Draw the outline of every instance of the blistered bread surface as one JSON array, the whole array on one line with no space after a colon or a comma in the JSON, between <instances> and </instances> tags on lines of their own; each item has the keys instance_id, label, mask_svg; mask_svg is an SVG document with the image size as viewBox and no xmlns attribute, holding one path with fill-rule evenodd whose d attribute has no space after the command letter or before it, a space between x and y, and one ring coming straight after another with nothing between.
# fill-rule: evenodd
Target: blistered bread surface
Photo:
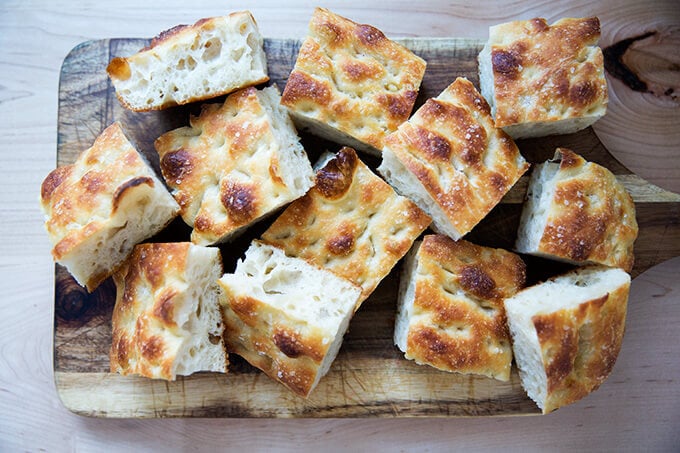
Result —
<instances>
[{"instance_id":1,"label":"blistered bread surface","mask_svg":"<svg viewBox=\"0 0 680 453\"><path fill-rule=\"evenodd\" d=\"M634 263L634 245L638 232L634 202L623 186L609 170L597 164L587 161L569 149L558 148L556 155L560 160L554 195L548 208L548 218L538 246L538 252L577 262L589 262L622 268L629 273Z\"/></svg>"},{"instance_id":2,"label":"blistered bread surface","mask_svg":"<svg viewBox=\"0 0 680 453\"><path fill-rule=\"evenodd\" d=\"M369 296L378 284L408 251L414 241L432 220L411 201L396 194L392 188L366 166L352 148L344 148L317 173L315 185L307 194L290 205L262 236L263 241L284 250L287 255L301 258L315 265L328 270L362 288L362 300Z\"/></svg>"},{"instance_id":3,"label":"blistered bread surface","mask_svg":"<svg viewBox=\"0 0 680 453\"><path fill-rule=\"evenodd\" d=\"M419 206L431 215L438 232L446 232L456 240L471 230L502 198L529 167L511 138L501 130L494 127L488 104L468 79L458 78L436 98L428 99L407 122L403 123L396 132L387 137L385 146L399 161L406 170L416 177L422 188L411 187L410 191L424 191L431 199L442 216L433 215L433 208L423 204ZM382 165L379 170L384 174Z\"/></svg>"},{"instance_id":4,"label":"blistered bread surface","mask_svg":"<svg viewBox=\"0 0 680 453\"><path fill-rule=\"evenodd\" d=\"M408 118L413 108L425 70L426 62L404 47L390 40L379 30L369 25L358 24L322 8L316 8L310 22L308 35L301 47L294 68L289 77L282 98L282 103L295 114L324 124L356 139L380 151L385 136L394 130Z\"/></svg>"},{"instance_id":5,"label":"blistered bread surface","mask_svg":"<svg viewBox=\"0 0 680 453\"><path fill-rule=\"evenodd\" d=\"M505 250L479 246L463 240L455 241L444 235L426 235L416 255L415 292L408 325L406 357L422 364L427 364L442 370L467 374L479 374L505 381L509 380L512 358L510 336L506 322L503 300L513 295L524 286L526 275L526 266L519 256Z\"/></svg>"},{"instance_id":6,"label":"blistered bread surface","mask_svg":"<svg viewBox=\"0 0 680 453\"><path fill-rule=\"evenodd\" d=\"M52 255L57 262L69 262L69 269L79 282L92 290L113 271L113 267L120 263L103 263L112 257L102 251L113 237L126 236L119 240L121 248L116 250L123 260L136 243L154 234L168 223L177 215L178 207L165 187L123 133L120 125L117 121L104 130L96 139L92 146L79 155L74 163L57 168L46 177L41 186L41 204L46 217L45 226L53 246Z\"/></svg>"},{"instance_id":7,"label":"blistered bread surface","mask_svg":"<svg viewBox=\"0 0 680 453\"><path fill-rule=\"evenodd\" d=\"M155 143L160 159L162 173L181 208L181 214L186 223L193 227L191 241L198 244L209 244L224 240L262 216L304 194L312 183L313 172L302 147L296 139L290 144L276 132L272 116L267 110L257 89L250 87L229 95L223 104L204 104L199 116L190 118L190 126L171 131L158 138ZM290 182L288 162L295 159L296 172L307 168L306 176ZM286 127L295 135L294 127L286 115Z\"/></svg>"},{"instance_id":8,"label":"blistered bread surface","mask_svg":"<svg viewBox=\"0 0 680 453\"><path fill-rule=\"evenodd\" d=\"M537 18L532 20L512 22L491 27L489 41L494 90L495 110L495 123L498 128L517 124L539 122L550 122L586 116L597 117L604 115L608 100L607 86L604 73L603 54L597 45L600 35L600 24L597 17L587 18L565 18L550 25L543 19Z\"/></svg>"},{"instance_id":9,"label":"blistered bread surface","mask_svg":"<svg viewBox=\"0 0 680 453\"><path fill-rule=\"evenodd\" d=\"M216 248L212 257L204 263L197 263L195 258L190 258L192 243L150 243L137 246L126 262L113 276L117 289L115 306L112 317L112 344L110 354L110 367L112 372L117 372L123 375L134 374L152 378L175 380L180 361L187 360L185 356L195 354L217 357L205 370L226 372L227 361L222 336L223 329L216 292L214 298L213 315L206 312L212 307L202 306L203 313L195 314L198 298L212 286L212 290L217 291L217 280L221 273L221 262ZM197 317L212 317L211 329L199 330ZM208 288L193 288L197 280L211 274ZM196 345L196 351L187 351L186 344L193 341Z\"/></svg>"}]
</instances>

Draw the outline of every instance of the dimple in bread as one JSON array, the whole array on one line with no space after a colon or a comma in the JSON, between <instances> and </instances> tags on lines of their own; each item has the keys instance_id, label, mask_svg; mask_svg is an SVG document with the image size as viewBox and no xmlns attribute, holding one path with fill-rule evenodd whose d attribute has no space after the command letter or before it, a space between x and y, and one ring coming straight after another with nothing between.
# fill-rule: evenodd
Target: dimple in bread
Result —
<instances>
[{"instance_id":1,"label":"dimple in bread","mask_svg":"<svg viewBox=\"0 0 680 453\"><path fill-rule=\"evenodd\" d=\"M585 18L564 18L550 25L540 18L497 25L490 28L488 41L478 58L481 91L491 106L496 126L502 128L514 138L533 137L555 134L568 134L587 127L605 114L608 101L607 85L605 77L602 51L597 45L600 35L600 23L597 17Z\"/></svg>"},{"instance_id":2,"label":"dimple in bread","mask_svg":"<svg viewBox=\"0 0 680 453\"><path fill-rule=\"evenodd\" d=\"M521 291L504 302L509 326L513 341L513 349L523 387L545 414L579 400L598 388L611 373L620 350L624 332L630 281L630 276L620 269L589 265Z\"/></svg>"},{"instance_id":3,"label":"dimple in bread","mask_svg":"<svg viewBox=\"0 0 680 453\"><path fill-rule=\"evenodd\" d=\"M104 130L96 139L92 146L79 155L74 163L57 168L46 177L41 186L41 206L45 215L45 227L53 245L52 254L55 260L65 266L80 284L92 291L122 263L136 244L162 230L179 213L179 207L161 181L125 136L119 123L115 122Z\"/></svg>"},{"instance_id":4,"label":"dimple in bread","mask_svg":"<svg viewBox=\"0 0 680 453\"><path fill-rule=\"evenodd\" d=\"M206 99L229 93L241 88L268 81L266 56L263 50L263 41L255 21L250 12L244 11L225 16L202 19L190 26L181 25L165 31L151 41L151 45L128 57L114 57L106 69L121 103L126 108L136 111L156 110Z\"/></svg>"},{"instance_id":5,"label":"dimple in bread","mask_svg":"<svg viewBox=\"0 0 680 453\"><path fill-rule=\"evenodd\" d=\"M367 298L402 257L407 253L413 242L430 223L430 218L410 200L395 193L391 187L369 169L357 156L353 149L345 147L317 171L315 185L305 196L292 203L262 235L262 241L280 248L289 256L301 258L321 268L328 270L360 287L362 291L360 302Z\"/></svg>"},{"instance_id":6,"label":"dimple in bread","mask_svg":"<svg viewBox=\"0 0 680 453\"><path fill-rule=\"evenodd\" d=\"M229 95L223 104L206 104L198 117L191 117L189 126L170 131L157 139L155 145L160 157L161 170L181 208L181 214L185 222L193 227L191 242L204 245L225 241L238 234L247 226L304 194L313 185L313 171L286 110L279 105L279 94L277 88L273 86L260 90L250 87Z\"/></svg>"},{"instance_id":7,"label":"dimple in bread","mask_svg":"<svg viewBox=\"0 0 680 453\"><path fill-rule=\"evenodd\" d=\"M529 167L511 138L501 130L494 127L488 105L470 82L463 78L458 78L437 97L427 100L408 121L399 126L398 130L386 138L382 162L377 171L401 194L410 198L434 219L432 227L436 232L448 235L455 240L463 236L487 215Z\"/></svg>"},{"instance_id":8,"label":"dimple in bread","mask_svg":"<svg viewBox=\"0 0 680 453\"><path fill-rule=\"evenodd\" d=\"M227 372L228 360L222 336L224 330L218 297L219 289L217 281L223 272L219 249L184 243L153 243L137 245L129 258L113 276L117 288L116 301L112 317L112 345L110 353L110 370L124 375L135 374L151 378L175 380L177 375L188 375L200 371Z\"/></svg>"},{"instance_id":9,"label":"dimple in bread","mask_svg":"<svg viewBox=\"0 0 680 453\"><path fill-rule=\"evenodd\" d=\"M394 336L395 343L405 354L405 358L446 371L467 374L478 374L504 381L509 380L512 358L512 352L503 303L504 299L513 295L525 285L526 266L519 256L505 250L479 246L463 240L455 241L444 235L427 235L409 252L402 271Z\"/></svg>"},{"instance_id":10,"label":"dimple in bread","mask_svg":"<svg viewBox=\"0 0 680 453\"><path fill-rule=\"evenodd\" d=\"M308 35L302 44L294 68L289 77L282 96L282 104L288 107L298 127L310 129L313 133L359 150L379 155L386 135L393 131L408 118L413 108L426 66L426 62L406 48L390 40L379 30L369 25L358 24L323 8L316 8L310 21Z\"/></svg>"},{"instance_id":11,"label":"dimple in bread","mask_svg":"<svg viewBox=\"0 0 680 453\"><path fill-rule=\"evenodd\" d=\"M226 339L228 350L240 355L253 365L300 396L307 397L329 369L339 350L361 291L359 288L327 271L318 268L298 258L288 257L279 249L255 240L247 251L244 260L238 262L235 274L226 274L218 281L223 290L221 298L226 326Z\"/></svg>"},{"instance_id":12,"label":"dimple in bread","mask_svg":"<svg viewBox=\"0 0 680 453\"><path fill-rule=\"evenodd\" d=\"M587 161L569 149L558 147L553 160L537 165L534 169L530 180L525 203L522 211L515 249L520 252L578 264L596 263L621 268L629 272L634 264L634 242L638 233L634 202L623 186L610 171L599 165Z\"/></svg>"}]
</instances>

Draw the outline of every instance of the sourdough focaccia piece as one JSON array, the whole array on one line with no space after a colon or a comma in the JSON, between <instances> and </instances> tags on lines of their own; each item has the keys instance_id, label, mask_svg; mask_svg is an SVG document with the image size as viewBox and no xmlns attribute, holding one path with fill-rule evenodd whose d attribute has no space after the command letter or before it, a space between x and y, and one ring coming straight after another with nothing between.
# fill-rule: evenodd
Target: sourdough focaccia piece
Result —
<instances>
[{"instance_id":1,"label":"sourdough focaccia piece","mask_svg":"<svg viewBox=\"0 0 680 453\"><path fill-rule=\"evenodd\" d=\"M430 223L430 218L411 201L396 194L392 188L368 168L357 156L353 149L344 147L316 173L316 184L306 195L290 205L262 236L262 240L285 251L286 255L304 259L312 264L330 271L360 287L363 291L359 303L367 298L394 266L408 251L415 240Z\"/></svg>"},{"instance_id":2,"label":"sourdough focaccia piece","mask_svg":"<svg viewBox=\"0 0 680 453\"><path fill-rule=\"evenodd\" d=\"M395 130L403 121L407 120L413 108L425 70L426 62L404 47L390 40L379 30L369 25L358 24L322 8L316 8L310 21L308 34L301 47L294 68L289 77L282 98L282 104L288 107L298 127L310 129L313 133L360 150L379 155L386 135Z\"/></svg>"},{"instance_id":3,"label":"sourdough focaccia piece","mask_svg":"<svg viewBox=\"0 0 680 453\"><path fill-rule=\"evenodd\" d=\"M539 18L502 24L491 27L489 40L479 56L479 70L481 91L491 106L496 126L503 128L511 137L518 138L573 133L590 125L605 114L608 101L602 51L597 45L600 35L600 25L598 17L562 19L551 25Z\"/></svg>"},{"instance_id":4,"label":"sourdough focaccia piece","mask_svg":"<svg viewBox=\"0 0 680 453\"><path fill-rule=\"evenodd\" d=\"M228 359L222 337L224 328L220 309L218 280L222 274L222 266L219 249L199 246L186 242L182 243L149 243L136 246L129 258L113 276L117 289L116 302L112 317L112 345L110 353L110 370L124 375L135 374L152 378L175 380L177 375L188 375L200 371L227 372Z\"/></svg>"},{"instance_id":5,"label":"sourdough focaccia piece","mask_svg":"<svg viewBox=\"0 0 680 453\"><path fill-rule=\"evenodd\" d=\"M247 251L244 260L238 262L235 274L226 274L218 281L222 288L222 304L226 327L226 340L228 350L241 356L253 365L300 396L307 397L329 369L339 350L361 292L359 288L327 271L318 268L298 258L288 257L280 249L255 241Z\"/></svg>"},{"instance_id":6,"label":"sourdough focaccia piece","mask_svg":"<svg viewBox=\"0 0 680 453\"><path fill-rule=\"evenodd\" d=\"M305 194L313 183L314 173L287 112L279 103L280 97L276 87L269 87L260 91L250 87L229 95L223 104L206 104L198 117L190 117L190 126L171 131L156 139L155 146L160 158L162 172L181 208L181 214L185 222L194 228L190 238L195 244L205 245L224 241L241 232L244 228L280 207Z\"/></svg>"},{"instance_id":7,"label":"sourdough focaccia piece","mask_svg":"<svg viewBox=\"0 0 680 453\"><path fill-rule=\"evenodd\" d=\"M405 354L405 358L446 371L467 374L478 374L504 381L509 380L512 358L512 352L503 303L504 298L512 296L524 286L526 275L526 266L519 256L507 251L480 246L463 240L455 241L444 235L426 235L423 240L417 242L407 256L401 278L394 337L395 343Z\"/></svg>"},{"instance_id":8,"label":"sourdough focaccia piece","mask_svg":"<svg viewBox=\"0 0 680 453\"><path fill-rule=\"evenodd\" d=\"M521 217L515 249L519 252L565 261L574 264L596 263L621 268L629 273L634 263L634 243L638 233L634 202L623 186L610 171L599 165L587 161L569 149L558 147L553 160L536 166L531 177Z\"/></svg>"},{"instance_id":9,"label":"sourdough focaccia piece","mask_svg":"<svg viewBox=\"0 0 680 453\"><path fill-rule=\"evenodd\" d=\"M591 266L582 268L521 291L504 302L509 326L513 341L513 350L523 386L527 393L545 413L579 400L599 387L611 373L621 347L624 331L630 282L630 276L620 269Z\"/></svg>"},{"instance_id":10,"label":"sourdough focaccia piece","mask_svg":"<svg viewBox=\"0 0 680 453\"><path fill-rule=\"evenodd\" d=\"M433 218L433 229L456 240L468 233L502 198L529 167L511 138L501 130L494 127L488 105L470 82L463 78L458 78L436 98L428 99L406 123L402 124L396 132L387 137L383 151L383 160L378 170L399 193L410 198Z\"/></svg>"},{"instance_id":11,"label":"sourdough focaccia piece","mask_svg":"<svg viewBox=\"0 0 680 453\"><path fill-rule=\"evenodd\" d=\"M190 26L181 25L163 32L152 40L151 45L128 57L114 57L108 66L107 71L122 105L130 110L139 111L157 110L210 98L229 93L241 88L268 81L266 57L263 48L263 39L250 12L244 11L225 16L202 19Z\"/></svg>"},{"instance_id":12,"label":"sourdough focaccia piece","mask_svg":"<svg viewBox=\"0 0 680 453\"><path fill-rule=\"evenodd\" d=\"M57 262L65 266L78 282L91 292L114 271L130 253L136 244L160 231L178 215L179 207L161 181L125 136L119 123L115 122L103 131L96 139L92 147L81 153L73 164L60 167L52 171L44 180L41 187L41 204L45 217L45 226L53 246L52 255Z\"/></svg>"}]
</instances>

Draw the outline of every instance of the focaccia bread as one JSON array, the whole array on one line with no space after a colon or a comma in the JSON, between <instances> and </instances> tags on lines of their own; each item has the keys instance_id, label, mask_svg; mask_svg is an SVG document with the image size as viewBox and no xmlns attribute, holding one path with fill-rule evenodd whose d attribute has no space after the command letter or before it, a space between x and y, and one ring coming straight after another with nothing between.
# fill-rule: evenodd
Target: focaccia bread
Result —
<instances>
[{"instance_id":1,"label":"focaccia bread","mask_svg":"<svg viewBox=\"0 0 680 453\"><path fill-rule=\"evenodd\" d=\"M110 352L110 367L112 372L117 372L123 375L134 374L152 378L175 380L177 375L188 375L200 371L227 372L228 359L222 335L224 329L219 303L219 288L217 281L223 273L219 249L197 246L188 242L178 243L149 243L136 246L129 258L114 275L117 292L112 318L112 346Z\"/></svg>"},{"instance_id":2,"label":"focaccia bread","mask_svg":"<svg viewBox=\"0 0 680 453\"><path fill-rule=\"evenodd\" d=\"M395 343L405 354L405 358L446 371L467 374L478 374L504 381L509 380L512 358L512 351L503 300L513 295L523 287L526 279L526 266L519 256L504 250L479 246L463 240L455 241L444 235L426 235L422 241L417 242L407 256L402 272L394 336Z\"/></svg>"},{"instance_id":3,"label":"focaccia bread","mask_svg":"<svg viewBox=\"0 0 680 453\"><path fill-rule=\"evenodd\" d=\"M228 96L223 104L205 104L199 116L190 118L190 126L170 131L157 139L155 145L160 157L162 173L180 206L183 220L192 227L191 242L203 245L224 241L239 233L247 226L306 193L313 183L313 171L293 125L285 109L280 106L278 89L273 86L260 91L252 87L241 90Z\"/></svg>"},{"instance_id":4,"label":"focaccia bread","mask_svg":"<svg viewBox=\"0 0 680 453\"><path fill-rule=\"evenodd\" d=\"M513 341L513 350L523 386L527 393L545 413L579 400L599 387L611 373L619 352L624 333L625 321L630 283L630 276L620 269L592 266L582 268L521 291L504 302L509 326Z\"/></svg>"},{"instance_id":5,"label":"focaccia bread","mask_svg":"<svg viewBox=\"0 0 680 453\"><path fill-rule=\"evenodd\" d=\"M521 217L515 249L519 252L565 261L574 264L597 263L621 268L630 273L634 263L634 243L638 233L634 202L623 186L610 171L599 165L587 161L569 149L558 147L553 160L536 166L531 177Z\"/></svg>"},{"instance_id":6,"label":"focaccia bread","mask_svg":"<svg viewBox=\"0 0 680 453\"><path fill-rule=\"evenodd\" d=\"M490 27L488 42L478 57L481 92L491 106L496 126L503 128L511 137L518 138L573 133L590 125L605 114L608 101L602 51L597 45L600 35L600 23L597 17L585 18L565 18L549 26L544 19L536 18L531 20L511 22Z\"/></svg>"},{"instance_id":7,"label":"focaccia bread","mask_svg":"<svg viewBox=\"0 0 680 453\"><path fill-rule=\"evenodd\" d=\"M396 132L386 138L382 162L378 170L399 193L410 198L434 219L432 227L437 233L445 234L456 240L463 236L488 214L529 167L511 138L501 130L494 127L488 105L470 82L463 78L458 78L436 98L428 99L407 122L403 123Z\"/></svg>"},{"instance_id":8,"label":"focaccia bread","mask_svg":"<svg viewBox=\"0 0 680 453\"><path fill-rule=\"evenodd\" d=\"M225 16L202 19L190 26L181 25L163 32L152 40L150 45L130 57L114 57L106 69L116 91L117 96L123 106L134 111L156 110L206 99L229 93L241 88L268 81L266 56L263 50L263 39L250 12L244 11Z\"/></svg>"},{"instance_id":9,"label":"focaccia bread","mask_svg":"<svg viewBox=\"0 0 680 453\"><path fill-rule=\"evenodd\" d=\"M317 268L300 259L286 256L280 249L255 241L247 251L244 260L239 261L234 274L226 274L218 281L223 290L221 298L226 326L225 336L228 350L241 356L253 365L300 396L307 397L329 369L339 350L355 306L361 293L359 288L327 271Z\"/></svg>"},{"instance_id":10,"label":"focaccia bread","mask_svg":"<svg viewBox=\"0 0 680 453\"><path fill-rule=\"evenodd\" d=\"M81 153L73 164L60 167L52 171L44 180L41 187L41 204L45 217L45 226L53 246L52 255L57 262L65 266L77 281L91 292L127 257L136 244L160 231L176 217L179 211L179 206L143 158L125 136L119 123L115 122L104 130L97 138L92 147Z\"/></svg>"},{"instance_id":11,"label":"focaccia bread","mask_svg":"<svg viewBox=\"0 0 680 453\"><path fill-rule=\"evenodd\" d=\"M282 98L282 104L288 107L298 127L310 129L314 133L336 142L378 155L383 145L383 138L410 117L425 70L426 62L404 47L390 40L379 30L369 25L355 23L324 8L316 8L310 21L308 34L301 47L294 68L289 77Z\"/></svg>"},{"instance_id":12,"label":"focaccia bread","mask_svg":"<svg viewBox=\"0 0 680 453\"><path fill-rule=\"evenodd\" d=\"M415 240L430 223L430 218L411 201L396 194L392 188L370 170L357 156L353 149L345 147L316 172L316 185L304 196L290 205L262 236L262 240L285 251L286 255L304 259L312 264L330 271L362 288L361 302L371 294L378 284L408 251Z\"/></svg>"}]
</instances>

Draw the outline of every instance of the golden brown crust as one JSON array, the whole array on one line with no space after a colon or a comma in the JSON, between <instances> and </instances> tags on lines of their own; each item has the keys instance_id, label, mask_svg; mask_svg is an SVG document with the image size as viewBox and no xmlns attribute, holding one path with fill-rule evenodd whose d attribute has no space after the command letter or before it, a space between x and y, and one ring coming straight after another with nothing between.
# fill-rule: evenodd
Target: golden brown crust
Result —
<instances>
[{"instance_id":1,"label":"golden brown crust","mask_svg":"<svg viewBox=\"0 0 680 453\"><path fill-rule=\"evenodd\" d=\"M540 343L542 358L546 370L548 388L543 410L545 414L580 399L599 387L609 375L614 365L620 349L624 332L629 283L604 296L580 304L571 310L567 309L544 315L535 315L532 319Z\"/></svg>"},{"instance_id":2,"label":"golden brown crust","mask_svg":"<svg viewBox=\"0 0 680 453\"><path fill-rule=\"evenodd\" d=\"M147 377L175 380L176 361L181 360L180 353L188 335L197 333L187 331L185 325L178 325L178 316L180 311L186 312L187 301L187 287L194 282L187 280L187 268L197 264L190 262L191 243L149 243L136 246L130 256L114 274L113 278L117 288L115 305L112 316L112 343L110 353L110 369L123 375L136 374Z\"/></svg>"},{"instance_id":3,"label":"golden brown crust","mask_svg":"<svg viewBox=\"0 0 680 453\"><path fill-rule=\"evenodd\" d=\"M185 272L190 243L168 243L166 244L143 244L136 247L128 259L114 275L117 291L116 305L112 317L112 347L110 357L110 370L124 375L135 374L157 378L172 379L172 364L176 357L180 343L177 337L178 331L176 323L172 321L178 294L177 286L181 284L181 276ZM143 294L152 295L147 299ZM166 258L172 255L172 261Z\"/></svg>"},{"instance_id":4,"label":"golden brown crust","mask_svg":"<svg viewBox=\"0 0 680 453\"><path fill-rule=\"evenodd\" d=\"M52 252L54 260L72 259L91 237L124 228L128 215L137 215L142 209L133 207L140 197L150 194L152 202L154 197L169 196L151 169L125 136L119 123L115 122L104 130L96 139L91 148L80 154L74 163L54 169L41 184L41 205L47 217L45 226L54 246ZM111 274L112 269L94 272L83 283L91 290Z\"/></svg>"},{"instance_id":5,"label":"golden brown crust","mask_svg":"<svg viewBox=\"0 0 680 453\"><path fill-rule=\"evenodd\" d=\"M538 247L539 252L578 262L592 262L621 268L629 272L633 268L634 259L633 246L638 233L634 204L630 196L612 173L604 167L588 161L567 148L558 148L555 158L561 160L554 195L549 211L549 216Z\"/></svg>"},{"instance_id":6,"label":"golden brown crust","mask_svg":"<svg viewBox=\"0 0 680 453\"><path fill-rule=\"evenodd\" d=\"M500 200L529 167L522 157L516 145L508 135L494 127L488 104L467 79L458 78L435 99L430 99L405 123L386 139L386 146L419 181L461 236L470 231Z\"/></svg>"},{"instance_id":7,"label":"golden brown crust","mask_svg":"<svg viewBox=\"0 0 680 453\"><path fill-rule=\"evenodd\" d=\"M409 200L396 194L393 189L361 162L352 148L344 148L317 173L317 183L307 194L290 205L262 236L263 241L284 250L288 256L298 257L348 280L362 288L362 302L410 248L413 242L430 223L430 218Z\"/></svg>"},{"instance_id":8,"label":"golden brown crust","mask_svg":"<svg viewBox=\"0 0 680 453\"><path fill-rule=\"evenodd\" d=\"M563 19L551 25L539 18L502 24L491 28L490 32L491 60L493 71L496 110L495 123L498 128L520 123L555 121L569 118L595 115L607 108L608 97L606 81L604 76L602 51L596 46L600 36L600 23L597 17L578 19Z\"/></svg>"},{"instance_id":9,"label":"golden brown crust","mask_svg":"<svg viewBox=\"0 0 680 453\"><path fill-rule=\"evenodd\" d=\"M369 25L358 24L322 8L316 8L310 22L308 35L302 45L294 68L288 80L281 102L295 113L329 125L378 150L382 148L383 138L407 119L414 105L425 69L425 62L404 47L386 38L381 31Z\"/></svg>"},{"instance_id":10,"label":"golden brown crust","mask_svg":"<svg viewBox=\"0 0 680 453\"><path fill-rule=\"evenodd\" d=\"M417 255L417 269L415 287L415 294L407 338L406 357L447 371L480 374L503 380L509 380L512 353L503 300L513 295L524 286L526 275L526 266L518 256L504 250L479 246L463 240L455 241L444 235L429 235L424 238Z\"/></svg>"},{"instance_id":11,"label":"golden brown crust","mask_svg":"<svg viewBox=\"0 0 680 453\"><path fill-rule=\"evenodd\" d=\"M258 96L258 91L251 87L229 95L223 104L207 104L203 106L200 116L190 118L190 126L168 132L157 139L155 145L160 157L161 170L165 179L181 209L181 214L186 223L194 227L191 237L192 241L199 244L210 244L223 240L236 231L278 207L284 199L289 200L297 196L297 189L287 185L279 167L279 153L293 152L280 143L265 107Z\"/></svg>"},{"instance_id":12,"label":"golden brown crust","mask_svg":"<svg viewBox=\"0 0 680 453\"><path fill-rule=\"evenodd\" d=\"M300 322L288 314L251 296L236 294L220 282L226 294L224 308L227 312L225 316L225 332L229 333L225 338L227 350L243 357L254 366L260 369L273 379L279 381L298 395L305 397L311 392L322 362L332 342L314 327ZM274 324L267 323L266 319L276 319Z\"/></svg>"}]
</instances>

